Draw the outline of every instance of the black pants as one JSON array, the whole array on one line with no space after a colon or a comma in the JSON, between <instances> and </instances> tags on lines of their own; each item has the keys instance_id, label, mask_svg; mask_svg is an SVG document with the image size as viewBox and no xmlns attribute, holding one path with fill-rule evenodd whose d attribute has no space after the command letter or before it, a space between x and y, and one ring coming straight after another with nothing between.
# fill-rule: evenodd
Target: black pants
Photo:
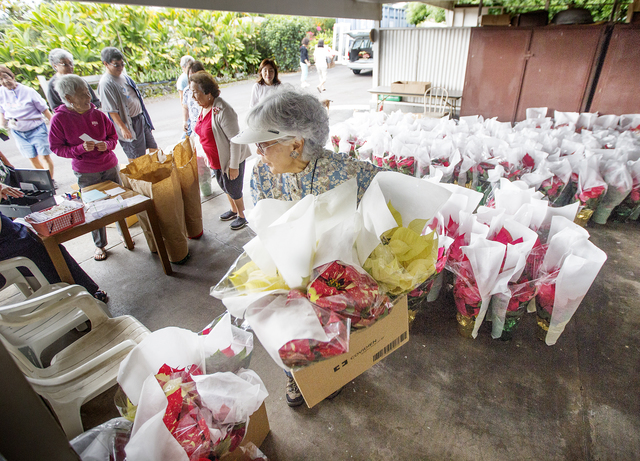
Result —
<instances>
[{"instance_id":1,"label":"black pants","mask_svg":"<svg viewBox=\"0 0 640 461\"><path fill-rule=\"evenodd\" d=\"M12 222L11 220L0 214L2 218L2 228L0 232L0 260L5 260L20 256L26 257L35 263L49 283L59 283L61 280L44 246L36 236L32 235L26 227ZM80 266L62 244L59 247L72 275L76 284L83 286L92 295L98 291L99 287ZM26 268L19 268L23 275L32 275ZM6 281L0 274L0 281L3 286Z\"/></svg>"}]
</instances>

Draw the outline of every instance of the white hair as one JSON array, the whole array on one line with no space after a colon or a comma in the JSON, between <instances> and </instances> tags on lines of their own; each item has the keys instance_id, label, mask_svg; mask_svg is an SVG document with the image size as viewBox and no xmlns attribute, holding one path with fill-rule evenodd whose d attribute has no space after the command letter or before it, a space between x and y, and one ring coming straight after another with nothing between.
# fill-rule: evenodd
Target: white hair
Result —
<instances>
[{"instance_id":1,"label":"white hair","mask_svg":"<svg viewBox=\"0 0 640 461\"><path fill-rule=\"evenodd\" d=\"M59 48L55 48L50 51L48 59L52 67L60 63L62 59L68 59L73 64L73 58L72 54L68 51L64 49Z\"/></svg>"},{"instance_id":2,"label":"white hair","mask_svg":"<svg viewBox=\"0 0 640 461\"><path fill-rule=\"evenodd\" d=\"M276 129L288 133L304 140L302 159L308 161L320 155L323 151L329 136L329 118L326 110L315 96L292 89L282 89L265 98L258 105L254 106L247 116L247 125L252 129L260 131L266 131L270 129Z\"/></svg>"},{"instance_id":3,"label":"white hair","mask_svg":"<svg viewBox=\"0 0 640 461\"><path fill-rule=\"evenodd\" d=\"M180 63L181 68L183 68L190 64L194 62L195 60L192 56L188 55L186 55L181 58Z\"/></svg>"},{"instance_id":4,"label":"white hair","mask_svg":"<svg viewBox=\"0 0 640 461\"><path fill-rule=\"evenodd\" d=\"M85 89L88 87L86 82L80 77L76 75L72 74L69 74L58 77L55 83L55 91L57 92L61 99L67 107L73 106L67 101L66 95L75 95L79 89Z\"/></svg>"}]
</instances>

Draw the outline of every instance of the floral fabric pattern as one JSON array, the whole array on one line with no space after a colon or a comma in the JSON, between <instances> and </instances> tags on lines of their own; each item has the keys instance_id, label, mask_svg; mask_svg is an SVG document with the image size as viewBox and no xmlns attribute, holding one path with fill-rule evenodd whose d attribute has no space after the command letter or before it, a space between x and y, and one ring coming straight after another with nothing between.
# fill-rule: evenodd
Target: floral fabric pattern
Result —
<instances>
[{"instance_id":1,"label":"floral fabric pattern","mask_svg":"<svg viewBox=\"0 0 640 461\"><path fill-rule=\"evenodd\" d=\"M250 184L254 204L263 199L268 198L289 201L298 200L309 194L318 195L328 191L353 178L357 178L359 202L375 175L382 170L370 163L353 159L346 155L325 150L317 159L311 160L305 169L299 173L286 173L279 175L273 174L265 164L258 162L254 167Z\"/></svg>"},{"instance_id":2,"label":"floral fabric pattern","mask_svg":"<svg viewBox=\"0 0 640 461\"><path fill-rule=\"evenodd\" d=\"M197 121L201 108L198 104L193 98L191 89L187 87L183 93L183 99L182 103L187 107L189 112L189 116L191 123L192 128L194 127Z\"/></svg>"}]
</instances>

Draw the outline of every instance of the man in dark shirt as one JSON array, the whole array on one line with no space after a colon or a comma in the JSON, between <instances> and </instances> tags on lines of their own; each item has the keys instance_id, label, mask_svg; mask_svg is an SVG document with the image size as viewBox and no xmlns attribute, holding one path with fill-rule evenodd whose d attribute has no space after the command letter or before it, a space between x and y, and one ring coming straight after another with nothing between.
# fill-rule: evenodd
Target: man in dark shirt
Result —
<instances>
[{"instance_id":1,"label":"man in dark shirt","mask_svg":"<svg viewBox=\"0 0 640 461\"><path fill-rule=\"evenodd\" d=\"M310 66L308 51L309 39L305 37L302 42L300 49L300 54L301 72L302 70L301 79L301 87L304 88L310 86L306 81L308 76L309 64Z\"/></svg>"}]
</instances>

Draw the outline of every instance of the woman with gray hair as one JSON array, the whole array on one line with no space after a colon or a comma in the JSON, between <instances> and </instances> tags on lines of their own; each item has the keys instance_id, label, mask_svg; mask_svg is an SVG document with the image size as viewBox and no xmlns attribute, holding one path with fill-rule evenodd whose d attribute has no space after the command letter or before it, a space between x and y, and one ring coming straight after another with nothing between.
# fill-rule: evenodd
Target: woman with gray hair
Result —
<instances>
[{"instance_id":1,"label":"woman with gray hair","mask_svg":"<svg viewBox=\"0 0 640 461\"><path fill-rule=\"evenodd\" d=\"M329 120L327 112L319 100L309 94L285 89L269 96L251 110L247 117L248 128L230 140L234 143L239 144L255 143L261 159L254 168L251 180L251 189L254 202L266 198L285 200L298 200L309 194L318 195L328 191L353 178L357 180L359 201L375 175L380 170L373 164L350 158L346 155L332 152L324 148L329 136ZM286 399L289 406L294 407L304 404L304 399L293 377L289 372L285 372L288 378L286 386ZM341 389L326 397L330 399L339 394Z\"/></svg>"},{"instance_id":2,"label":"woman with gray hair","mask_svg":"<svg viewBox=\"0 0 640 461\"><path fill-rule=\"evenodd\" d=\"M352 178L358 179L358 201L379 169L370 163L352 159L346 155L332 152L325 148L329 135L329 120L327 112L318 99L312 95L294 90L283 90L268 97L250 111L247 117L248 128L231 140L238 144L256 144L261 160L254 168L251 180L251 190L254 203L265 198L285 200L298 200L309 194L318 195L334 188Z\"/></svg>"},{"instance_id":3,"label":"woman with gray hair","mask_svg":"<svg viewBox=\"0 0 640 461\"><path fill-rule=\"evenodd\" d=\"M56 72L49 82L46 94L51 110L54 110L58 107L63 104L63 102L59 94L56 92L55 87L58 78L64 75L73 74L74 68L74 62L72 54L65 49L55 48L49 52L49 61L52 67ZM98 108L100 108L101 104L99 99L88 83L85 84L87 86L91 95L91 102Z\"/></svg>"},{"instance_id":4,"label":"woman with gray hair","mask_svg":"<svg viewBox=\"0 0 640 461\"><path fill-rule=\"evenodd\" d=\"M56 82L56 90L64 103L57 108L51 122L49 141L52 151L59 156L72 159L72 168L78 181L78 186L82 188L108 180L121 184L118 172L118 159L113 151L118 139L113 122L91 103L91 96L84 79L75 75L62 75ZM94 256L94 260L101 261L107 258L105 249L107 242L106 230L102 228L92 232L96 248Z\"/></svg>"},{"instance_id":5,"label":"woman with gray hair","mask_svg":"<svg viewBox=\"0 0 640 461\"><path fill-rule=\"evenodd\" d=\"M176 82L176 89L178 90L179 96L181 103L183 100L183 96L185 89L189 87L188 72L189 67L196 61L193 57L189 55L183 55L180 61L180 66L182 70L182 73L179 77Z\"/></svg>"}]
</instances>

